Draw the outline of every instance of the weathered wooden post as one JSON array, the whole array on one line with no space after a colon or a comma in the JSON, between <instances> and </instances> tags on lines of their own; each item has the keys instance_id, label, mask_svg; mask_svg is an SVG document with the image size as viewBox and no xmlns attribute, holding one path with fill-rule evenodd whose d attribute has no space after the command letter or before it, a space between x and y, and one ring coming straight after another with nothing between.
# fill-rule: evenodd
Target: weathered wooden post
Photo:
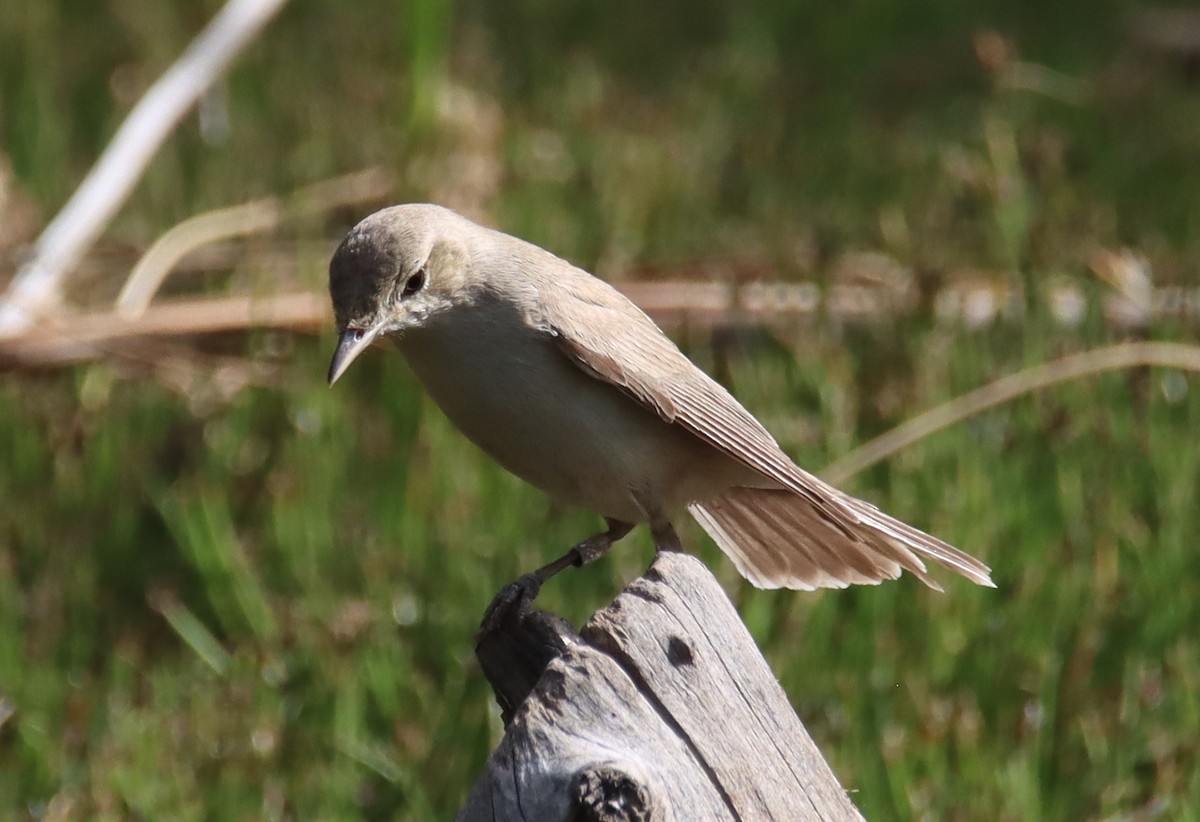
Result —
<instances>
[{"instance_id":1,"label":"weathered wooden post","mask_svg":"<svg viewBox=\"0 0 1200 822\"><path fill-rule=\"evenodd\" d=\"M514 612L500 627L481 638L477 653L504 713L507 732L457 817L460 822L519 820L530 822L600 822L669 820L862 820L802 725L724 592L702 563L687 554L665 552L611 604L594 615L577 636L563 620L540 611Z\"/></svg>"}]
</instances>

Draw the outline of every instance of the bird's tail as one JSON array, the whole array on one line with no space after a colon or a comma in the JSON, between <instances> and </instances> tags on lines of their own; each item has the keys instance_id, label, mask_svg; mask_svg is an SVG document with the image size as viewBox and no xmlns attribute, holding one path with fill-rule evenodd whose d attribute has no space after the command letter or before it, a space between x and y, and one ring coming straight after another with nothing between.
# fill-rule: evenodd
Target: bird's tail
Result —
<instances>
[{"instance_id":1,"label":"bird's tail","mask_svg":"<svg viewBox=\"0 0 1200 822\"><path fill-rule=\"evenodd\" d=\"M948 544L880 512L868 503L835 491L836 497L827 501L837 514L819 508L809 499L789 491L736 487L717 497L690 506L689 511L746 578L759 588L789 588L793 589L844 588L851 584L876 584L909 571L931 588L942 589L926 570L924 559L932 560L981 585L994 587L986 565Z\"/></svg>"}]
</instances>

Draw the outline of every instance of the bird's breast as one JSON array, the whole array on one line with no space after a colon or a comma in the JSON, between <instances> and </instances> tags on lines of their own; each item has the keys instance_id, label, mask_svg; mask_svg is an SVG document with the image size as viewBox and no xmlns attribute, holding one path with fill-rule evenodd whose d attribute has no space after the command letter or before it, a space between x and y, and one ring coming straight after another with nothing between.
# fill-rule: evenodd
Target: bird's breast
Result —
<instances>
[{"instance_id":1,"label":"bird's breast","mask_svg":"<svg viewBox=\"0 0 1200 822\"><path fill-rule=\"evenodd\" d=\"M638 522L722 490L730 484L725 475L736 469L732 461L689 433L665 421L614 386L589 376L566 357L551 336L517 323L482 319L469 323L457 322L451 329L425 328L404 337L397 343L418 378L444 413L467 437L509 471L564 502L624 521Z\"/></svg>"}]
</instances>

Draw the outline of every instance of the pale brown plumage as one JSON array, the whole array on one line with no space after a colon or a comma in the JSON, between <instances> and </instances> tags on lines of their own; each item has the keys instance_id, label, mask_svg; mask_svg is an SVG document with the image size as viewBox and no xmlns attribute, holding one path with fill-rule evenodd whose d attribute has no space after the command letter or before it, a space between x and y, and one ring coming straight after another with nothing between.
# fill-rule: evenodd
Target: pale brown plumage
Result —
<instances>
[{"instance_id":1,"label":"pale brown plumage","mask_svg":"<svg viewBox=\"0 0 1200 822\"><path fill-rule=\"evenodd\" d=\"M876 583L899 576L903 568L931 587L941 588L927 573L920 556L932 559L978 583L991 586L988 567L953 546L890 517L865 501L846 495L795 465L761 424L727 390L693 364L659 328L628 299L602 281L587 275L553 284L560 297L541 302L546 329L560 340L564 351L588 373L617 386L666 421L678 425L777 484L782 490L736 487L709 500L693 501L688 510L749 580L760 587L817 588ZM620 314L621 334L602 333L617 324L606 312ZM791 545L795 551L780 551L780 545Z\"/></svg>"},{"instance_id":2,"label":"pale brown plumage","mask_svg":"<svg viewBox=\"0 0 1200 822\"><path fill-rule=\"evenodd\" d=\"M331 262L331 291L343 340L330 371L333 380L377 334L391 334L433 396L462 431L512 471L550 493L624 523L648 521L661 532L671 507L685 505L746 578L760 587L815 588L877 583L907 570L937 589L922 560L932 560L980 584L991 585L987 567L968 555L845 494L799 468L730 393L694 365L645 314L611 286L534 245L481 227L436 206L399 206L371 216L352 232ZM595 383L571 377L567 362ZM421 272L417 290L411 288L415 272ZM596 383L620 390L611 395Z\"/></svg>"}]
</instances>

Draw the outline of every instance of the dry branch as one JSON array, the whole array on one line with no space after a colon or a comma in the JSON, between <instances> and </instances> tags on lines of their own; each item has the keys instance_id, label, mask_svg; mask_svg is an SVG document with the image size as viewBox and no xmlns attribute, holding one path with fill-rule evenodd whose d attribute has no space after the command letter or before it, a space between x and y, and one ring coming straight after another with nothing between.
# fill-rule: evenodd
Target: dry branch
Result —
<instances>
[{"instance_id":1,"label":"dry branch","mask_svg":"<svg viewBox=\"0 0 1200 822\"><path fill-rule=\"evenodd\" d=\"M156 240L133 268L116 301L116 311L124 317L136 317L145 311L169 275L187 254L204 246L231 239L277 229L289 214L299 217L322 213L337 208L381 199L392 189L392 180L382 169L372 168L317 183L301 189L287 202L275 197L264 198L236 206L195 215L171 228Z\"/></svg>"},{"instance_id":2,"label":"dry branch","mask_svg":"<svg viewBox=\"0 0 1200 822\"><path fill-rule=\"evenodd\" d=\"M560 619L537 611L517 611L494 645L491 631L483 632L476 652L501 704L510 708L506 733L457 818L462 822L589 820L789 820L860 821L860 816L807 732L721 587L699 560L683 553L660 552L648 572L590 620L578 636Z\"/></svg>"},{"instance_id":3,"label":"dry branch","mask_svg":"<svg viewBox=\"0 0 1200 822\"><path fill-rule=\"evenodd\" d=\"M252 328L270 328L312 333L330 323L329 299L323 294L302 292L263 298L241 296L158 302L136 317L128 318L109 311L71 316L57 316L43 321L35 328L19 336L0 339L0 362L28 366L60 365L88 360L105 354L114 343L144 337L174 337L246 330Z\"/></svg>"},{"instance_id":4,"label":"dry branch","mask_svg":"<svg viewBox=\"0 0 1200 822\"><path fill-rule=\"evenodd\" d=\"M1084 352L1029 368L1006 376L927 411L853 450L819 472L824 479L839 486L852 476L936 432L1025 394L1067 381L1108 371L1149 366L1173 368L1200 372L1200 347L1174 343L1132 342Z\"/></svg>"},{"instance_id":5,"label":"dry branch","mask_svg":"<svg viewBox=\"0 0 1200 822\"><path fill-rule=\"evenodd\" d=\"M89 174L65 206L39 236L30 260L22 266L0 302L0 338L13 336L32 326L33 320L58 301L62 283L121 206L166 137L185 114L234 59L281 8L287 0L229 0L219 13L137 103Z\"/></svg>"}]
</instances>

